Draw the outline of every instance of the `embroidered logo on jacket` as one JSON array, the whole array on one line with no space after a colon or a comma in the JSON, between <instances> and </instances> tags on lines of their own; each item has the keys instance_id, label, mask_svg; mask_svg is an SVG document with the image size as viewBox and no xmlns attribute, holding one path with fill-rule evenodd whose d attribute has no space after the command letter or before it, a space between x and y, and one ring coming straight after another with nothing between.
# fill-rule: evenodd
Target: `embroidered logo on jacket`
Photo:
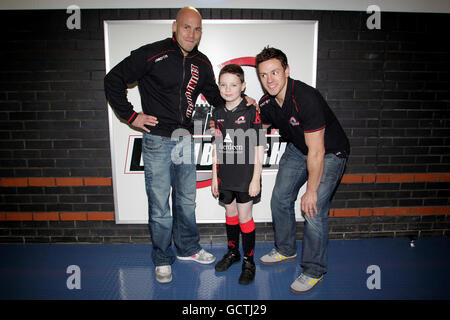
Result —
<instances>
[{"instance_id":1,"label":"embroidered logo on jacket","mask_svg":"<svg viewBox=\"0 0 450 320\"><path fill-rule=\"evenodd\" d=\"M191 118L194 108L194 103L192 99L192 94L195 89L199 79L199 69L197 65L191 64L191 77L187 87L185 95L187 99L188 107L186 111L186 116L187 118Z\"/></svg>"},{"instance_id":2,"label":"embroidered logo on jacket","mask_svg":"<svg viewBox=\"0 0 450 320\"><path fill-rule=\"evenodd\" d=\"M245 116L241 116L236 120L235 121L236 124L241 124L246 123L246 121Z\"/></svg>"},{"instance_id":3,"label":"embroidered logo on jacket","mask_svg":"<svg viewBox=\"0 0 450 320\"><path fill-rule=\"evenodd\" d=\"M154 62L156 63L165 59L168 58L168 55L166 54L156 59L155 60Z\"/></svg>"},{"instance_id":4,"label":"embroidered logo on jacket","mask_svg":"<svg viewBox=\"0 0 450 320\"><path fill-rule=\"evenodd\" d=\"M292 126L296 126L300 125L300 124L296 118L295 117L291 117L289 121L291 125Z\"/></svg>"},{"instance_id":5,"label":"embroidered logo on jacket","mask_svg":"<svg viewBox=\"0 0 450 320\"><path fill-rule=\"evenodd\" d=\"M262 102L260 102L259 106L262 107L270 102L270 99L267 99Z\"/></svg>"}]
</instances>

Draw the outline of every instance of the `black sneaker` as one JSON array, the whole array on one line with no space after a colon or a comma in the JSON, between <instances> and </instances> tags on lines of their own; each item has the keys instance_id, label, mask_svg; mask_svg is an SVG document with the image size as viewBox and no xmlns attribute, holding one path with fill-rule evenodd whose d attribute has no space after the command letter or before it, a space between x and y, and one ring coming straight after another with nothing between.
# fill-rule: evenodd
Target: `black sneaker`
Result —
<instances>
[{"instance_id":1,"label":"black sneaker","mask_svg":"<svg viewBox=\"0 0 450 320\"><path fill-rule=\"evenodd\" d=\"M255 263L244 259L243 262L242 268L242 272L239 278L239 284L246 285L247 285L254 281L256 269Z\"/></svg>"},{"instance_id":2,"label":"black sneaker","mask_svg":"<svg viewBox=\"0 0 450 320\"><path fill-rule=\"evenodd\" d=\"M225 271L233 264L239 262L241 257L239 252L237 251L229 250L223 257L215 266L215 270L219 272L221 272Z\"/></svg>"}]
</instances>

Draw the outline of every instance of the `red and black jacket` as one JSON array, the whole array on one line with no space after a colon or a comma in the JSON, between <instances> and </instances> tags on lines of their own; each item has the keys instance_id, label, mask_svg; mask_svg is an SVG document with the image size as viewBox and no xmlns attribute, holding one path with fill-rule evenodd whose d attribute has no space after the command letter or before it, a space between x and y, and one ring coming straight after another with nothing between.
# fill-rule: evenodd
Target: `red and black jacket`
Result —
<instances>
[{"instance_id":1,"label":"red and black jacket","mask_svg":"<svg viewBox=\"0 0 450 320\"><path fill-rule=\"evenodd\" d=\"M223 103L215 79L214 73L209 59L195 47L188 55L184 56L174 37L169 38L143 46L135 50L126 58L109 71L104 80L104 85L106 97L111 106L121 118L131 124L137 116L132 105L127 98L127 84L138 82L138 85L143 113L157 117L159 123L154 127L147 127L153 135L170 136L176 128L185 128L192 133L193 129L192 117L198 95L202 93L211 105L218 105Z\"/></svg>"}]
</instances>

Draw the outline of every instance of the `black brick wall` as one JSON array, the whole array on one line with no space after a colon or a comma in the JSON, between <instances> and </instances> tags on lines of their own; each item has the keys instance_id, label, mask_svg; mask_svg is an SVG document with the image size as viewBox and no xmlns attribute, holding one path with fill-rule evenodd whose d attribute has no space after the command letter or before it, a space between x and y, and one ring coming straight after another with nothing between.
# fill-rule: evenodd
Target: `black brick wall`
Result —
<instances>
[{"instance_id":1,"label":"black brick wall","mask_svg":"<svg viewBox=\"0 0 450 320\"><path fill-rule=\"evenodd\" d=\"M367 13L362 12L301 11L294 10L200 9L204 19L262 19L319 20L319 40L317 86L339 118L350 138L353 150L345 173L450 173L450 100L449 54L445 33L448 28L449 14L381 13L381 30L368 30L366 26ZM111 177L111 169L107 112L103 89L103 78L105 74L103 21L118 19L174 19L177 9L127 10L81 10L81 30L69 30L65 27L68 16L65 10L0 11L0 32L3 41L0 64L0 177ZM41 211L113 211L112 187L56 187L1 187L0 212ZM449 206L449 181L388 184L341 184L332 203L334 208L416 206ZM56 239L71 241L98 240L107 237L128 237L129 241L148 236L141 227L115 226L113 222L71 221L0 221L0 237L21 241L30 236L34 241ZM353 234L368 234L368 219L385 219L384 223L393 217L337 218ZM398 232L409 231L413 223L428 231L436 229L438 234L444 235L447 228L435 228L436 222L421 224L416 219L430 219L419 215L398 228ZM384 225L380 230L387 236L396 236L395 223ZM270 239L270 227L263 223L261 239ZM208 239L212 226L202 226L202 235ZM346 231L330 229L343 237ZM295 42L295 35L281 35L289 37Z\"/></svg>"},{"instance_id":2,"label":"black brick wall","mask_svg":"<svg viewBox=\"0 0 450 320\"><path fill-rule=\"evenodd\" d=\"M111 221L9 221L0 223L0 243L65 243L69 242L86 243L150 243L148 227L142 224L118 225ZM424 216L382 216L360 217L330 218L330 229L329 236L330 240L343 240L367 238L383 238L406 237L413 239L424 237L435 237L450 236L450 215L426 215ZM223 224L199 224L200 243L205 244L227 242ZM256 223L256 241L273 241L274 237L271 223ZM297 222L297 240L303 240L303 222Z\"/></svg>"}]
</instances>

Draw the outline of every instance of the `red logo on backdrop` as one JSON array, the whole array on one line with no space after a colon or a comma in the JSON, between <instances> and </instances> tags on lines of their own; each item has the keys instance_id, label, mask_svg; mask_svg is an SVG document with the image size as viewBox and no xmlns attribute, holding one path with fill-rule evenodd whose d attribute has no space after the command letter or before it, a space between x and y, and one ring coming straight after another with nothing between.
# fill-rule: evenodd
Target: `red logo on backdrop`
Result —
<instances>
[{"instance_id":1,"label":"red logo on backdrop","mask_svg":"<svg viewBox=\"0 0 450 320\"><path fill-rule=\"evenodd\" d=\"M218 66L220 69L229 64L236 64L241 66L245 66L256 67L256 61L255 57L240 57L242 58L237 58L229 60L218 65Z\"/></svg>"}]
</instances>

